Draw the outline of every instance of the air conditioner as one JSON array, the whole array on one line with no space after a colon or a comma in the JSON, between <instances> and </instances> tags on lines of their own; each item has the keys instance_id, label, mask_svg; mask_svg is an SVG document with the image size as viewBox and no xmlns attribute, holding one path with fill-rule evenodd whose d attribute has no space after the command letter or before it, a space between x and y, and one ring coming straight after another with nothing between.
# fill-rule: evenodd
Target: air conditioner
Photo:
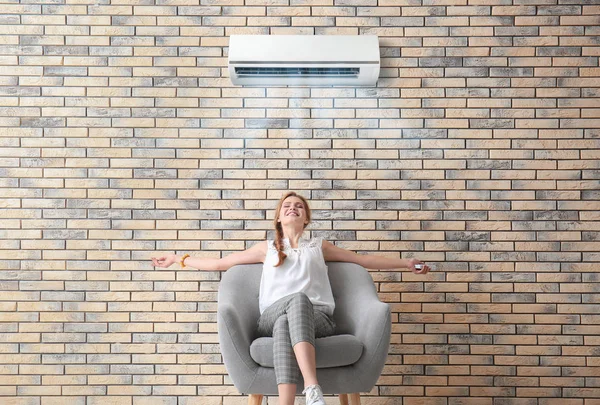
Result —
<instances>
[{"instance_id":1,"label":"air conditioner","mask_svg":"<svg viewBox=\"0 0 600 405\"><path fill-rule=\"evenodd\" d=\"M380 68L380 58L378 37L374 35L234 35L230 36L228 67L231 80L234 85L267 86L335 86L374 86L378 79Z\"/></svg>"}]
</instances>

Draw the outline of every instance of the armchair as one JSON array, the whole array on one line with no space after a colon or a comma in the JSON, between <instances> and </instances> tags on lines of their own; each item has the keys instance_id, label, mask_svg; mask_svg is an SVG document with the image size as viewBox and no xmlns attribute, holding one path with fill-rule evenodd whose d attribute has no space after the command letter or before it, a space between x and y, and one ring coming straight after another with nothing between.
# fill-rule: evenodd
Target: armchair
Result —
<instances>
[{"instance_id":1,"label":"armchair","mask_svg":"<svg viewBox=\"0 0 600 405\"><path fill-rule=\"evenodd\" d=\"M360 404L360 392L369 392L377 381L387 358L391 332L390 306L379 301L372 278L364 268L354 263L328 262L328 273L336 305L333 317L337 326L335 336L316 339L317 367L317 378L325 394L340 394L340 403ZM236 388L242 393L250 395L249 405L260 405L263 395L278 395L272 356L273 339L269 337L256 338L255 333L259 315L258 298L262 264L236 265L222 275L218 296L218 329L220 346L226 368ZM298 394L304 388L298 385Z\"/></svg>"}]
</instances>

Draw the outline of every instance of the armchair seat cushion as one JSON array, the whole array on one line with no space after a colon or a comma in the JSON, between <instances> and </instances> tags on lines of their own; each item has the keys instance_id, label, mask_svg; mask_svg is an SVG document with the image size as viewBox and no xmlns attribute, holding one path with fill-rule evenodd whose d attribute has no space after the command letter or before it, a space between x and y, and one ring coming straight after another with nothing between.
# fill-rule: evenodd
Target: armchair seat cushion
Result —
<instances>
[{"instance_id":1,"label":"armchair seat cushion","mask_svg":"<svg viewBox=\"0 0 600 405\"><path fill-rule=\"evenodd\" d=\"M353 364L361 357L363 350L363 344L355 336L348 334L341 334L315 339L316 358L317 368L341 367ZM250 347L250 354L253 360L261 366L272 368L274 367L273 350L273 345L274 339L271 337L261 337L253 341Z\"/></svg>"}]
</instances>

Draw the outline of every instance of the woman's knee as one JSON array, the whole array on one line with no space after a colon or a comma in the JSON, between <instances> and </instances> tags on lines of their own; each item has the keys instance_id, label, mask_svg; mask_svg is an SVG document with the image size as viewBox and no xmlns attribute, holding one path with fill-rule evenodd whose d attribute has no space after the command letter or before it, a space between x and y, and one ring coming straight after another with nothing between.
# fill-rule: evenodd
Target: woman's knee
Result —
<instances>
[{"instance_id":1,"label":"woman's knee","mask_svg":"<svg viewBox=\"0 0 600 405\"><path fill-rule=\"evenodd\" d=\"M277 318L277 319L274 324L273 328L273 332L283 330L287 331L289 327L288 324L288 319L286 315L282 315Z\"/></svg>"},{"instance_id":2,"label":"woman's knee","mask_svg":"<svg viewBox=\"0 0 600 405\"><path fill-rule=\"evenodd\" d=\"M304 292L298 292L291 294L291 296L290 303L294 302L295 303L300 303L306 305L310 305L312 308L312 303L308 297Z\"/></svg>"}]
</instances>

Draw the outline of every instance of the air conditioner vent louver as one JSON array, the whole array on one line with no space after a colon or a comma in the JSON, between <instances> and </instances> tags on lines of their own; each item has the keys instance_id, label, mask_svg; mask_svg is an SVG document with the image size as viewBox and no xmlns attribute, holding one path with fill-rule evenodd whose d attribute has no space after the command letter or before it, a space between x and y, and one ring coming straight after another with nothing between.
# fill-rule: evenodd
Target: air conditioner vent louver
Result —
<instances>
[{"instance_id":1,"label":"air conditioner vent louver","mask_svg":"<svg viewBox=\"0 0 600 405\"><path fill-rule=\"evenodd\" d=\"M233 85L266 86L375 86L379 77L380 65L379 40L376 35L231 35L229 39L228 60L228 72Z\"/></svg>"},{"instance_id":2,"label":"air conditioner vent louver","mask_svg":"<svg viewBox=\"0 0 600 405\"><path fill-rule=\"evenodd\" d=\"M235 70L236 74L240 77L283 77L287 78L306 77L357 77L360 72L360 68L307 67L236 67Z\"/></svg>"}]
</instances>

